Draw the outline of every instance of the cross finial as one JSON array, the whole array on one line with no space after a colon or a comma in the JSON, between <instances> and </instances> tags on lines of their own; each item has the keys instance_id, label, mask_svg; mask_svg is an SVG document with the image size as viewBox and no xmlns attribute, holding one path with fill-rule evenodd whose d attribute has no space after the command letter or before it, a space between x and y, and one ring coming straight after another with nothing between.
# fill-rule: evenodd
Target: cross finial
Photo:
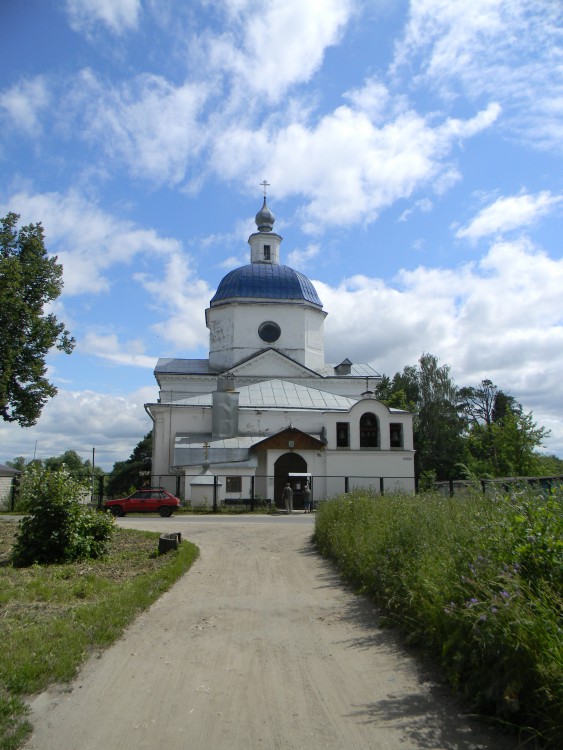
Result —
<instances>
[{"instance_id":1,"label":"cross finial","mask_svg":"<svg viewBox=\"0 0 563 750\"><path fill-rule=\"evenodd\" d=\"M271 186L270 185L265 179L260 184L263 188L264 196L268 195L267 194L267 187Z\"/></svg>"}]
</instances>

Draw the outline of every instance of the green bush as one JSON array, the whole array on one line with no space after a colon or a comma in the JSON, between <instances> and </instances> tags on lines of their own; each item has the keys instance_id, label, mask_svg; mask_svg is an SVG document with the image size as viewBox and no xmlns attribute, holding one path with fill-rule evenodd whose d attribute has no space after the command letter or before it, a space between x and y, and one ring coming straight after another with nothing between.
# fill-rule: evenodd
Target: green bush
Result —
<instances>
[{"instance_id":1,"label":"green bush","mask_svg":"<svg viewBox=\"0 0 563 750\"><path fill-rule=\"evenodd\" d=\"M386 620L397 624L412 642L419 644L440 659L445 674L455 689L470 699L477 710L493 715L506 724L533 727L551 747L560 747L560 729L563 724L563 489L547 493L519 486L510 493L486 496L476 490L451 498L434 493L380 496L363 493L350 494L321 505L316 520L315 540L321 552L335 560L344 574L385 609Z\"/></svg>"},{"instance_id":2,"label":"green bush","mask_svg":"<svg viewBox=\"0 0 563 750\"><path fill-rule=\"evenodd\" d=\"M20 521L18 534L12 550L12 561L15 566L23 567L35 564L45 564L60 563L99 557L105 554L115 527L113 519L109 514L102 514L80 503L86 492L83 484L70 476L64 466L56 470L32 469L26 477L22 487L22 503L29 514Z\"/></svg>"}]
</instances>

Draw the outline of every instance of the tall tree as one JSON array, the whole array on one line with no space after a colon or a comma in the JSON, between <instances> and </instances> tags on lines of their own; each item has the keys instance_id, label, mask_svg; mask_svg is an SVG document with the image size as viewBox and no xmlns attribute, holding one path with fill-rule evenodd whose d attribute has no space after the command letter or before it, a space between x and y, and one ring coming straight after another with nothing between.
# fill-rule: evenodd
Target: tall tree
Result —
<instances>
[{"instance_id":1,"label":"tall tree","mask_svg":"<svg viewBox=\"0 0 563 750\"><path fill-rule=\"evenodd\" d=\"M419 361L419 366L417 374L419 385L418 412L415 422L415 433L417 441L417 456L420 470L435 470L438 479L448 479L457 477L457 466L463 458L464 449L462 436L463 424L457 405L457 388L451 377L449 365L440 365L437 358L430 354L423 354Z\"/></svg>"},{"instance_id":2,"label":"tall tree","mask_svg":"<svg viewBox=\"0 0 563 750\"><path fill-rule=\"evenodd\" d=\"M4 421L16 421L22 426L30 426L36 423L47 400L57 394L57 389L46 377L45 357L52 347L70 354L74 347L74 340L52 312L45 314L44 306L60 297L62 289L62 265L57 263L57 258L48 256L44 242L44 233L41 224L33 224L17 229L19 215L10 212L0 222L0 351L0 413Z\"/></svg>"},{"instance_id":3,"label":"tall tree","mask_svg":"<svg viewBox=\"0 0 563 750\"><path fill-rule=\"evenodd\" d=\"M488 474L499 475L499 469L498 446L494 436L498 431L493 430L493 425L499 422L509 409L513 407L515 402L513 397L507 395L488 379L483 379L478 387L471 386L460 388L458 392L459 406L467 421L468 429L468 444L469 453L468 462L472 471L479 475Z\"/></svg>"},{"instance_id":4,"label":"tall tree","mask_svg":"<svg viewBox=\"0 0 563 750\"><path fill-rule=\"evenodd\" d=\"M437 358L431 354L422 354L417 366L406 366L401 373L396 373L392 379L384 378L376 393L377 397L390 406L408 409L415 412L414 427L415 464L418 477L424 472L435 472L438 479L446 479L454 477L456 473L456 466L463 458L463 444L462 437L463 421L460 416L457 405L457 389L450 375L450 367L446 365L440 366Z\"/></svg>"},{"instance_id":5,"label":"tall tree","mask_svg":"<svg viewBox=\"0 0 563 750\"><path fill-rule=\"evenodd\" d=\"M483 380L479 386L461 388L458 393L460 400L460 406L467 420L467 463L472 472L480 476L534 476L542 472L542 465L536 450L550 431L534 423L532 413L525 414L522 407L513 397L506 394L489 380Z\"/></svg>"}]
</instances>

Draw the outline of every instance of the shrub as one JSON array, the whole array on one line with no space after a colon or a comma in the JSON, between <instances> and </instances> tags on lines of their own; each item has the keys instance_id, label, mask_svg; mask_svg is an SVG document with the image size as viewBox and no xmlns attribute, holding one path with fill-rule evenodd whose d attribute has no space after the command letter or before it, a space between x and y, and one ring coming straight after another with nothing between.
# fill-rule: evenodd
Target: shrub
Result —
<instances>
[{"instance_id":1,"label":"shrub","mask_svg":"<svg viewBox=\"0 0 563 750\"><path fill-rule=\"evenodd\" d=\"M449 499L433 492L416 495L371 495L359 492L322 504L316 518L315 540L321 552L335 560L343 573L384 609L387 622L394 622L406 633L409 641L418 643L439 658L446 675L453 686L472 701L477 710L495 715L503 723L534 727L550 748L560 747L560 729L563 723L563 487L548 493L526 487L516 487L509 493L487 496L475 490Z\"/></svg>"},{"instance_id":2,"label":"shrub","mask_svg":"<svg viewBox=\"0 0 563 750\"><path fill-rule=\"evenodd\" d=\"M26 477L22 489L22 502L29 514L20 521L18 534L12 550L12 560L15 566L23 567L35 564L45 564L60 563L99 557L105 554L115 526L112 516L99 513L80 503L85 493L85 485L71 477L64 466L56 470L33 468Z\"/></svg>"}]
</instances>

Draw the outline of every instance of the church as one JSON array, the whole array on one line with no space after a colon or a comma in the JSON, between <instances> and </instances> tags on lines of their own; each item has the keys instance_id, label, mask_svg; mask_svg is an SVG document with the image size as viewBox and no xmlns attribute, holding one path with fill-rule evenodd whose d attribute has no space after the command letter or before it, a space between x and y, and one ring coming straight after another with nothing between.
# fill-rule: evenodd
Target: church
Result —
<instances>
[{"instance_id":1,"label":"church","mask_svg":"<svg viewBox=\"0 0 563 750\"><path fill-rule=\"evenodd\" d=\"M177 493L192 507L212 507L254 499L282 506L282 490L288 481L294 490L294 508L300 508L303 487L309 483L314 503L365 486L377 492L414 491L413 414L386 406L375 398L374 389L381 376L368 364L355 363L346 358L333 365L324 361L324 322L327 314L312 282L303 274L279 262L282 237L273 231L275 219L264 194L263 206L256 216L257 231L249 236L250 262L229 272L220 283L205 313L209 337L209 359L159 359L155 369L160 398L144 406L153 421L152 482Z\"/></svg>"}]
</instances>

